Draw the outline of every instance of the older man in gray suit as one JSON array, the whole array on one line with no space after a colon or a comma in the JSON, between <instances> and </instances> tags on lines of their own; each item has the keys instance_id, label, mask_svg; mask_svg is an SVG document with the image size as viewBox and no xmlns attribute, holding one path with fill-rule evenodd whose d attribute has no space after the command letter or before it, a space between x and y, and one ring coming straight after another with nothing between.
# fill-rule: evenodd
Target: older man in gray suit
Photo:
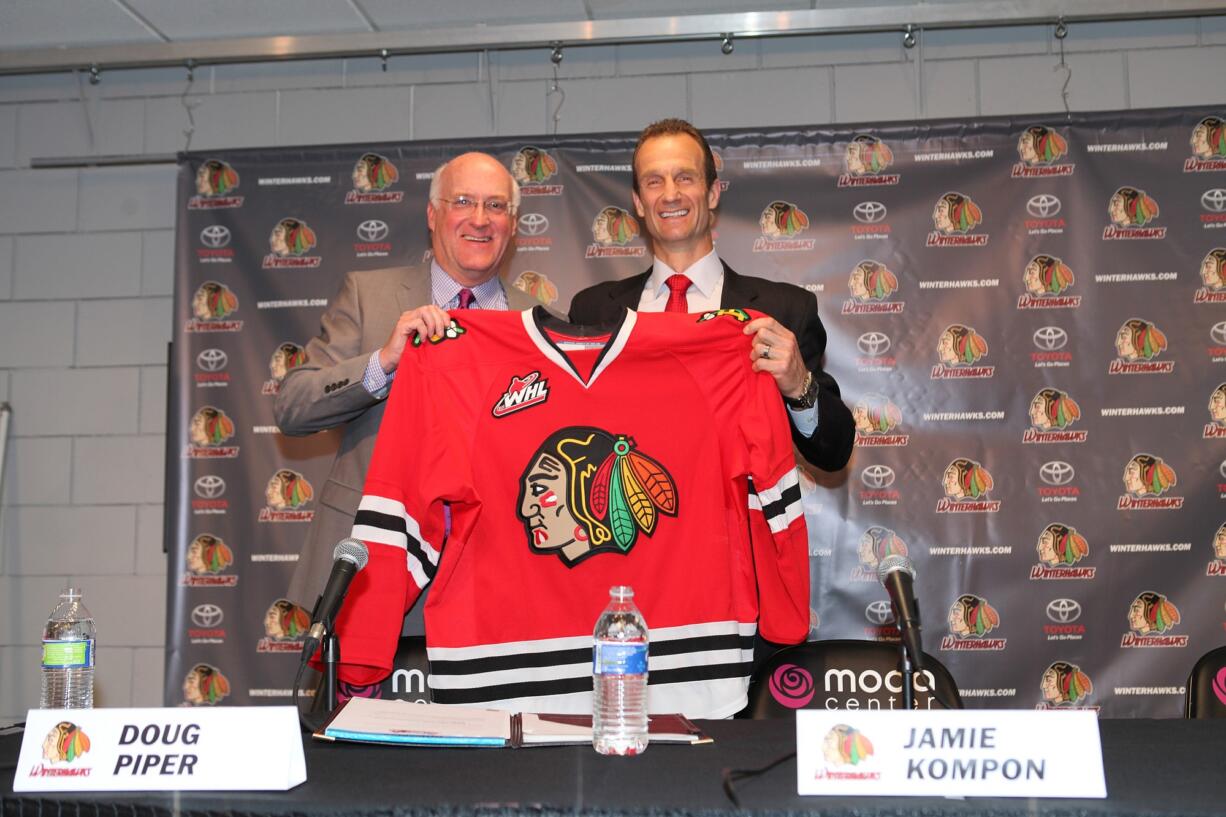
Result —
<instances>
[{"instance_id":1,"label":"older man in gray suit","mask_svg":"<svg viewBox=\"0 0 1226 817\"><path fill-rule=\"evenodd\" d=\"M286 595L309 609L327 579L335 543L350 533L389 390L405 346L415 334L436 335L445 329L448 319L445 310L471 308L523 310L539 303L521 291L503 286L498 273L515 231L520 189L505 167L488 154L466 153L441 166L434 176L426 212L434 260L429 266L350 271L322 317L320 334L306 345L307 363L288 372L275 402L275 417L283 434L304 435L340 426L343 430L340 447L319 496L319 505ZM409 628L421 633L419 602Z\"/></svg>"}]
</instances>

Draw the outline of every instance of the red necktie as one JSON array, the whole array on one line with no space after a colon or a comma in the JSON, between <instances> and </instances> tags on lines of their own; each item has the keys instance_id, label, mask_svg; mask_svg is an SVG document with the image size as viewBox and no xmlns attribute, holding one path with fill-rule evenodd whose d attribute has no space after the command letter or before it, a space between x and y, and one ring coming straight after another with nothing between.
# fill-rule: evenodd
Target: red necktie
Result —
<instances>
[{"instance_id":1,"label":"red necktie","mask_svg":"<svg viewBox=\"0 0 1226 817\"><path fill-rule=\"evenodd\" d=\"M467 288L462 288L459 293L459 304L458 308L463 309L470 309L475 301L475 296L472 290Z\"/></svg>"},{"instance_id":2,"label":"red necktie","mask_svg":"<svg viewBox=\"0 0 1226 817\"><path fill-rule=\"evenodd\" d=\"M675 274L666 279L665 283L669 290L669 296L664 311L686 313L688 309L686 293L691 284L690 278L681 274Z\"/></svg>"}]
</instances>

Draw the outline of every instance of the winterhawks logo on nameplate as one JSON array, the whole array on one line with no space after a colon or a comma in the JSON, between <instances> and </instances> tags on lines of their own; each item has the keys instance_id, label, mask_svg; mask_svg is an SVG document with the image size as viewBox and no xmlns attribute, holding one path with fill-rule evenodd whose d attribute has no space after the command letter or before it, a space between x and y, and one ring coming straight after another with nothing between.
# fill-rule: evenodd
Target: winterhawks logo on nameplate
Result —
<instances>
[{"instance_id":1,"label":"winterhawks logo on nameplate","mask_svg":"<svg viewBox=\"0 0 1226 817\"><path fill-rule=\"evenodd\" d=\"M1068 394L1057 389L1048 387L1040 390L1031 400L1029 408L1029 418L1032 426L1023 433L1023 443L1084 443L1088 437L1087 431L1069 431L1068 427L1082 417L1079 404Z\"/></svg>"},{"instance_id":2,"label":"winterhawks logo on nameplate","mask_svg":"<svg viewBox=\"0 0 1226 817\"><path fill-rule=\"evenodd\" d=\"M950 633L941 639L940 650L945 651L1001 651L1006 648L1007 638L988 638L989 634L1000 625L1000 617L997 611L985 598L969 594L963 594L958 597L950 608L947 618Z\"/></svg>"},{"instance_id":3,"label":"winterhawks logo on nameplate","mask_svg":"<svg viewBox=\"0 0 1226 817\"><path fill-rule=\"evenodd\" d=\"M545 150L532 146L525 146L518 151L512 160L510 169L513 176L520 185L522 196L560 196L563 192L564 186L560 184L546 184L558 171L557 161Z\"/></svg>"},{"instance_id":4,"label":"winterhawks logo on nameplate","mask_svg":"<svg viewBox=\"0 0 1226 817\"><path fill-rule=\"evenodd\" d=\"M932 215L935 230L929 233L926 243L927 247L961 248L986 246L990 238L989 234L971 234L983 219L982 210L970 197L962 193L950 191L944 194L937 200Z\"/></svg>"},{"instance_id":5,"label":"winterhawks logo on nameplate","mask_svg":"<svg viewBox=\"0 0 1226 817\"><path fill-rule=\"evenodd\" d=\"M1158 216L1160 211L1157 201L1150 196L1143 190L1129 186L1122 186L1109 199L1107 208L1110 224L1103 228L1102 240L1160 240L1165 238L1167 228L1148 226L1152 220Z\"/></svg>"},{"instance_id":6,"label":"winterhawks logo on nameplate","mask_svg":"<svg viewBox=\"0 0 1226 817\"><path fill-rule=\"evenodd\" d=\"M235 587L239 581L237 576L224 574L234 562L233 550L219 537L210 533L200 533L187 545L185 556L185 565L188 571L180 578L179 585L186 587Z\"/></svg>"},{"instance_id":7,"label":"winterhawks logo on nameplate","mask_svg":"<svg viewBox=\"0 0 1226 817\"><path fill-rule=\"evenodd\" d=\"M1011 172L1011 178L1044 178L1070 176L1075 172L1075 164L1060 162L1067 156L1068 146L1065 137L1054 129L1044 125L1034 125L1029 127L1020 134L1017 145L1017 150L1021 161L1013 165Z\"/></svg>"},{"instance_id":8,"label":"winterhawks logo on nameplate","mask_svg":"<svg viewBox=\"0 0 1226 817\"><path fill-rule=\"evenodd\" d=\"M1059 522L1047 525L1039 535L1036 545L1039 563L1031 567L1029 578L1033 580L1093 580L1097 568L1088 566L1078 567L1076 565L1089 554L1089 546L1085 537L1074 528Z\"/></svg>"},{"instance_id":9,"label":"winterhawks logo on nameplate","mask_svg":"<svg viewBox=\"0 0 1226 817\"><path fill-rule=\"evenodd\" d=\"M493 417L500 418L545 402L549 395L548 379L541 378L539 371L533 371L523 377L513 376L509 385L491 410Z\"/></svg>"},{"instance_id":10,"label":"winterhawks logo on nameplate","mask_svg":"<svg viewBox=\"0 0 1226 817\"><path fill-rule=\"evenodd\" d=\"M297 268L314 268L320 266L322 257L308 254L317 244L317 238L313 229L300 219L293 217L287 217L280 220L274 227L269 236L269 245L272 252L265 256L262 263L263 269Z\"/></svg>"},{"instance_id":11,"label":"winterhawks logo on nameplate","mask_svg":"<svg viewBox=\"0 0 1226 817\"><path fill-rule=\"evenodd\" d=\"M942 483L945 496L938 500L935 513L998 513L1001 506L1001 500L990 499L988 495L994 486L993 476L980 463L962 457L954 459L943 472Z\"/></svg>"},{"instance_id":12,"label":"winterhawks logo on nameplate","mask_svg":"<svg viewBox=\"0 0 1226 817\"><path fill-rule=\"evenodd\" d=\"M1176 605L1163 594L1153 591L1144 591L1136 596L1129 606L1127 613L1129 632L1125 633L1120 644L1121 648L1187 647L1189 639L1188 635L1171 635L1167 633L1181 621L1181 615Z\"/></svg>"},{"instance_id":13,"label":"winterhawks logo on nameplate","mask_svg":"<svg viewBox=\"0 0 1226 817\"><path fill-rule=\"evenodd\" d=\"M224 209L237 208L243 206L244 196L230 195L239 185L240 179L239 174L225 161L214 159L208 159L201 164L196 173L196 185L197 195L190 198L187 205L189 210L206 209Z\"/></svg>"},{"instance_id":14,"label":"winterhawks logo on nameplate","mask_svg":"<svg viewBox=\"0 0 1226 817\"><path fill-rule=\"evenodd\" d=\"M381 155L369 152L363 154L356 162L352 171L353 189L346 194L344 201L345 205L362 204L392 204L401 202L404 195L402 191L394 191L387 189L400 179L398 169L390 160Z\"/></svg>"},{"instance_id":15,"label":"winterhawks logo on nameplate","mask_svg":"<svg viewBox=\"0 0 1226 817\"><path fill-rule=\"evenodd\" d=\"M868 394L856 403L852 413L856 429L856 444L863 447L899 447L908 445L909 434L894 432L902 422L902 414L900 408L886 397L879 394Z\"/></svg>"},{"instance_id":16,"label":"winterhawks logo on nameplate","mask_svg":"<svg viewBox=\"0 0 1226 817\"><path fill-rule=\"evenodd\" d=\"M593 220L591 230L595 242L586 248L585 259L600 258L639 257L645 255L645 247L640 244L634 245L630 243L639 235L640 229L635 217L623 208L610 205L603 208Z\"/></svg>"},{"instance_id":17,"label":"winterhawks logo on nameplate","mask_svg":"<svg viewBox=\"0 0 1226 817\"><path fill-rule=\"evenodd\" d=\"M1214 558L1207 564L1205 576L1226 576L1226 523L1222 523L1214 535L1211 547Z\"/></svg>"},{"instance_id":18,"label":"winterhawks logo on nameplate","mask_svg":"<svg viewBox=\"0 0 1226 817\"><path fill-rule=\"evenodd\" d=\"M1226 170L1226 122L1222 117L1210 115L1204 118L1193 128L1190 139L1192 156L1186 159L1183 168L1183 172L1209 172Z\"/></svg>"},{"instance_id":19,"label":"winterhawks logo on nameplate","mask_svg":"<svg viewBox=\"0 0 1226 817\"><path fill-rule=\"evenodd\" d=\"M951 324L942 331L937 344L938 363L931 370L930 379L976 379L991 378L994 374L995 366L974 365L988 353L988 345L981 335L972 328L961 324Z\"/></svg>"},{"instance_id":20,"label":"winterhawks logo on nameplate","mask_svg":"<svg viewBox=\"0 0 1226 817\"><path fill-rule=\"evenodd\" d=\"M893 151L877 137L866 134L857 134L847 145L844 155L844 163L847 172L839 176L837 182L837 188L891 186L899 184L900 176L896 173L890 174L885 172L894 162Z\"/></svg>"},{"instance_id":21,"label":"winterhawks logo on nameplate","mask_svg":"<svg viewBox=\"0 0 1226 817\"><path fill-rule=\"evenodd\" d=\"M1184 496L1163 496L1177 484L1177 475L1173 468L1161 458L1147 453L1138 453L1129 460L1124 469L1123 482L1126 493L1120 496L1117 502L1117 510L1178 510L1183 507Z\"/></svg>"},{"instance_id":22,"label":"winterhawks logo on nameplate","mask_svg":"<svg viewBox=\"0 0 1226 817\"><path fill-rule=\"evenodd\" d=\"M239 300L230 288L216 280L203 282L193 295L191 306L193 317L184 324L184 333L231 332L241 331L244 321L227 319L239 309Z\"/></svg>"},{"instance_id":23,"label":"winterhawks logo on nameplate","mask_svg":"<svg viewBox=\"0 0 1226 817\"><path fill-rule=\"evenodd\" d=\"M754 241L753 252L780 252L813 250L816 240L795 238L809 227L808 215L796 205L782 200L777 200L770 203L760 214L759 221L761 236Z\"/></svg>"},{"instance_id":24,"label":"winterhawks logo on nameplate","mask_svg":"<svg viewBox=\"0 0 1226 817\"><path fill-rule=\"evenodd\" d=\"M1109 364L1108 373L1112 375L1125 374L1168 374L1174 371L1174 361L1161 361L1155 360L1167 347L1167 339L1165 334L1151 322L1137 318L1131 318L1120 327L1115 338L1115 346L1118 357Z\"/></svg>"},{"instance_id":25,"label":"winterhawks logo on nameplate","mask_svg":"<svg viewBox=\"0 0 1226 817\"><path fill-rule=\"evenodd\" d=\"M899 281L893 272L881 262L866 259L859 262L850 273L848 283L851 299L844 302L842 309L843 315L882 314L901 314L905 307L905 301L894 302L889 300L899 287Z\"/></svg>"},{"instance_id":26,"label":"winterhawks logo on nameplate","mask_svg":"<svg viewBox=\"0 0 1226 817\"><path fill-rule=\"evenodd\" d=\"M1203 439L1215 439L1226 438L1226 383L1220 383L1211 393L1209 398L1208 407L1211 422L1205 425L1202 435Z\"/></svg>"},{"instance_id":27,"label":"winterhawks logo on nameplate","mask_svg":"<svg viewBox=\"0 0 1226 817\"><path fill-rule=\"evenodd\" d=\"M1210 250L1202 261L1200 271L1203 286L1196 290L1193 301L1195 304L1216 303L1226 303L1226 248L1217 247Z\"/></svg>"},{"instance_id":28,"label":"winterhawks logo on nameplate","mask_svg":"<svg viewBox=\"0 0 1226 817\"><path fill-rule=\"evenodd\" d=\"M1073 285L1075 278L1072 269L1059 258L1045 254L1040 254L1033 257L1024 268L1022 278L1026 293L1019 297L1017 309L1078 308L1081 303L1081 296L1063 294Z\"/></svg>"}]
</instances>

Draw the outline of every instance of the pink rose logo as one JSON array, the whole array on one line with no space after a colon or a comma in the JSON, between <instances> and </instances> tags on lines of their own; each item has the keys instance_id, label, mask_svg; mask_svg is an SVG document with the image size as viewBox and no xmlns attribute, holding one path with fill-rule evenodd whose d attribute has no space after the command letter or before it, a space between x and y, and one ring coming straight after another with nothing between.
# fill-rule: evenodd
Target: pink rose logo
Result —
<instances>
[{"instance_id":1,"label":"pink rose logo","mask_svg":"<svg viewBox=\"0 0 1226 817\"><path fill-rule=\"evenodd\" d=\"M773 698L781 705L793 709L804 708L813 698L816 692L812 676L807 670L794 664L782 664L772 674L769 681L769 688Z\"/></svg>"},{"instance_id":2,"label":"pink rose logo","mask_svg":"<svg viewBox=\"0 0 1226 817\"><path fill-rule=\"evenodd\" d=\"M1213 691L1220 702L1226 706L1226 666L1222 666L1217 672L1213 682Z\"/></svg>"}]
</instances>

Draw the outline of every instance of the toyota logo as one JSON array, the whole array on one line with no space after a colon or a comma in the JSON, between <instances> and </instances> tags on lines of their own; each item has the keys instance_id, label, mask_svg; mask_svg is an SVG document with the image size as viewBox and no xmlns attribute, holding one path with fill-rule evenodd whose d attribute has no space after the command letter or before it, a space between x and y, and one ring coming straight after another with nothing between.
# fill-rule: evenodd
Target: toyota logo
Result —
<instances>
[{"instance_id":1,"label":"toyota logo","mask_svg":"<svg viewBox=\"0 0 1226 817\"><path fill-rule=\"evenodd\" d=\"M1063 348L1068 342L1067 332L1058 326L1045 326L1036 330L1033 334L1033 343L1038 348L1047 351L1054 351Z\"/></svg>"},{"instance_id":2,"label":"toyota logo","mask_svg":"<svg viewBox=\"0 0 1226 817\"><path fill-rule=\"evenodd\" d=\"M230 243L231 237L231 233L229 229L222 225L211 225L202 229L199 236L201 244L211 248L221 248L226 246Z\"/></svg>"},{"instance_id":3,"label":"toyota logo","mask_svg":"<svg viewBox=\"0 0 1226 817\"><path fill-rule=\"evenodd\" d=\"M1048 194L1040 194L1032 197L1027 201L1026 208L1028 213L1037 218L1049 218L1058 214L1061 209L1061 202L1056 196Z\"/></svg>"},{"instance_id":4,"label":"toyota logo","mask_svg":"<svg viewBox=\"0 0 1226 817\"><path fill-rule=\"evenodd\" d=\"M224 614L221 608L215 604L206 603L195 606L191 612L191 620L197 626L203 628L213 628L220 624L224 618Z\"/></svg>"},{"instance_id":5,"label":"toyota logo","mask_svg":"<svg viewBox=\"0 0 1226 817\"><path fill-rule=\"evenodd\" d=\"M888 351L891 345L890 339L886 334L878 332L866 332L859 336L857 340L857 347L862 354L872 357L878 356Z\"/></svg>"},{"instance_id":6,"label":"toyota logo","mask_svg":"<svg viewBox=\"0 0 1226 817\"><path fill-rule=\"evenodd\" d=\"M853 215L856 220L862 223L876 223L881 221L886 217L887 209L885 205L879 202L871 201L858 203L853 209Z\"/></svg>"},{"instance_id":7,"label":"toyota logo","mask_svg":"<svg viewBox=\"0 0 1226 817\"><path fill-rule=\"evenodd\" d=\"M519 231L522 235L533 236L542 234L547 231L549 224L547 217L539 213L525 213L518 219Z\"/></svg>"},{"instance_id":8,"label":"toyota logo","mask_svg":"<svg viewBox=\"0 0 1226 817\"><path fill-rule=\"evenodd\" d=\"M225 481L221 477L213 475L205 475L196 479L193 486L193 489L197 496L206 499L213 499L221 496L225 493L226 487Z\"/></svg>"},{"instance_id":9,"label":"toyota logo","mask_svg":"<svg viewBox=\"0 0 1226 817\"><path fill-rule=\"evenodd\" d=\"M1215 323L1211 328L1210 333L1211 339L1220 345L1226 344L1226 321Z\"/></svg>"},{"instance_id":10,"label":"toyota logo","mask_svg":"<svg viewBox=\"0 0 1226 817\"><path fill-rule=\"evenodd\" d=\"M1201 197L1201 204L1204 209L1213 212L1221 212L1226 211L1226 189L1218 188L1206 190Z\"/></svg>"},{"instance_id":11,"label":"toyota logo","mask_svg":"<svg viewBox=\"0 0 1226 817\"><path fill-rule=\"evenodd\" d=\"M880 626L888 623L894 619L892 607L889 601L882 600L878 600L867 605L865 609L865 616L866 620L875 625Z\"/></svg>"},{"instance_id":12,"label":"toyota logo","mask_svg":"<svg viewBox=\"0 0 1226 817\"><path fill-rule=\"evenodd\" d=\"M863 484L870 489L883 489L888 487L894 483L895 479L895 473L891 467L885 465L875 464L867 467L862 470L860 478Z\"/></svg>"},{"instance_id":13,"label":"toyota logo","mask_svg":"<svg viewBox=\"0 0 1226 817\"><path fill-rule=\"evenodd\" d=\"M379 241L386 237L389 233L389 227L387 223L381 220L373 219L362 221L357 227L356 232L358 237L364 241L369 242Z\"/></svg>"},{"instance_id":14,"label":"toyota logo","mask_svg":"<svg viewBox=\"0 0 1226 817\"><path fill-rule=\"evenodd\" d=\"M228 361L228 357L226 353L220 349L214 348L210 348L201 351L196 358L197 365L201 370L211 372L222 370L226 367Z\"/></svg>"},{"instance_id":15,"label":"toyota logo","mask_svg":"<svg viewBox=\"0 0 1226 817\"><path fill-rule=\"evenodd\" d=\"M1040 479L1046 484L1052 486L1061 486L1071 482L1075 474L1074 468L1068 462L1058 461L1049 461L1040 466L1039 471Z\"/></svg>"},{"instance_id":16,"label":"toyota logo","mask_svg":"<svg viewBox=\"0 0 1226 817\"><path fill-rule=\"evenodd\" d=\"M1066 598L1059 598L1049 602L1046 607L1046 613L1049 620L1059 623L1070 623L1079 619L1082 611L1081 605L1077 601Z\"/></svg>"},{"instance_id":17,"label":"toyota logo","mask_svg":"<svg viewBox=\"0 0 1226 817\"><path fill-rule=\"evenodd\" d=\"M1222 477L1226 480L1226 460L1223 460L1219 467L1219 472Z\"/></svg>"}]
</instances>

